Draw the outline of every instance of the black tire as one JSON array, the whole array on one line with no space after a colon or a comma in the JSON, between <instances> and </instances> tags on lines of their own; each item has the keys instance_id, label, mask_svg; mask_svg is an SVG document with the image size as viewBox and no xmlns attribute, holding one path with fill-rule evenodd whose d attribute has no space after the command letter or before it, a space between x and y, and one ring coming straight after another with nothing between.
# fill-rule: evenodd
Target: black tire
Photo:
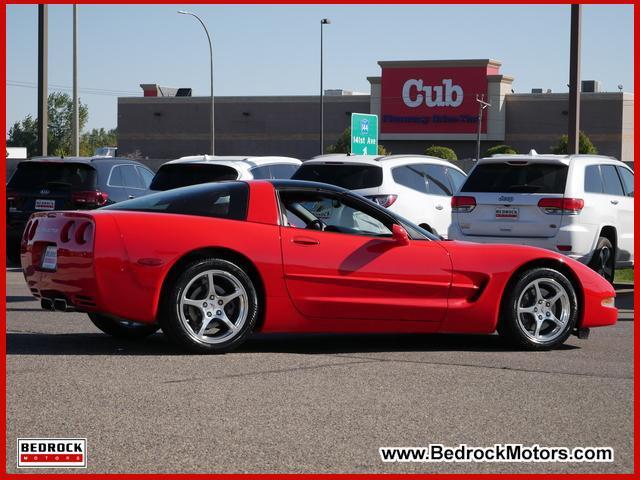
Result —
<instances>
[{"instance_id":1,"label":"black tire","mask_svg":"<svg viewBox=\"0 0 640 480\"><path fill-rule=\"evenodd\" d=\"M578 304L577 297L574 287L567 277L558 271L550 268L534 268L520 274L507 290L502 306L498 332L508 343L516 347L531 350L545 350L554 348L564 343L575 327L578 316ZM544 301L549 299L563 291L566 295L561 296L553 303ZM558 318L564 321L559 323L552 319ZM542 294L542 298L536 294L537 290ZM521 312L525 309L533 310L530 312ZM533 284L540 282L537 289ZM523 310L519 311L519 303ZM538 322L541 326L536 330Z\"/></svg>"},{"instance_id":2,"label":"black tire","mask_svg":"<svg viewBox=\"0 0 640 480\"><path fill-rule=\"evenodd\" d=\"M98 313L88 313L89 318L96 327L105 333L118 338L129 339L140 339L148 336L156 332L161 327L157 324L145 324L136 322L132 322L118 318Z\"/></svg>"},{"instance_id":3,"label":"black tire","mask_svg":"<svg viewBox=\"0 0 640 480\"><path fill-rule=\"evenodd\" d=\"M242 344L254 329L258 317L260 306L259 297L253 281L242 266L225 259L209 258L196 261L186 266L163 292L159 319L163 332L177 345L193 353L206 354L217 354L229 352ZM214 274L214 291L211 293L207 272L219 272ZM202 303L203 307L190 305L180 305L184 299ZM241 291L237 298L222 305L223 298L233 295ZM211 334L209 325L215 330ZM220 320L223 315L227 322Z\"/></svg>"},{"instance_id":4,"label":"black tire","mask_svg":"<svg viewBox=\"0 0 640 480\"><path fill-rule=\"evenodd\" d=\"M591 260L589 263L589 267L595 271L609 282L613 284L615 273L615 248L609 239L605 237L599 237L598 241Z\"/></svg>"}]
</instances>

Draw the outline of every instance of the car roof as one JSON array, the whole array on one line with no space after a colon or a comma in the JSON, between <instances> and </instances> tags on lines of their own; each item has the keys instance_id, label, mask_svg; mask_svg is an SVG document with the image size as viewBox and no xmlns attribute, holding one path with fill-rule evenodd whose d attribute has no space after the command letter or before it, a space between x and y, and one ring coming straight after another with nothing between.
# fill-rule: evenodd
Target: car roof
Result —
<instances>
[{"instance_id":1,"label":"car roof","mask_svg":"<svg viewBox=\"0 0 640 480\"><path fill-rule=\"evenodd\" d=\"M350 193L350 191L341 187L325 183L302 180L280 179L270 179L266 181L272 184L277 189L292 189L296 188L313 189L327 191L331 191L337 193Z\"/></svg>"},{"instance_id":2,"label":"car roof","mask_svg":"<svg viewBox=\"0 0 640 480\"><path fill-rule=\"evenodd\" d=\"M601 155L589 154L546 154L548 153L539 154L536 150L532 150L526 154L498 154L478 160L477 164L493 163L520 162L551 163L568 165L573 162L578 161L585 164L602 163L604 162L625 164L613 157Z\"/></svg>"},{"instance_id":3,"label":"car roof","mask_svg":"<svg viewBox=\"0 0 640 480\"><path fill-rule=\"evenodd\" d=\"M294 164L298 165L302 163L300 160L292 157L276 156L223 156L197 155L195 156L187 156L167 162L162 165L185 164L201 164L220 165L227 166L238 169L248 169L259 166L274 164Z\"/></svg>"},{"instance_id":4,"label":"car roof","mask_svg":"<svg viewBox=\"0 0 640 480\"><path fill-rule=\"evenodd\" d=\"M337 154L328 154L314 157L303 164L336 164L355 165L359 164L381 166L389 168L407 164L420 163L428 163L442 165L448 167L452 166L459 171L464 173L462 169L453 163L449 161L439 158L425 155L414 154L380 155L359 155Z\"/></svg>"}]
</instances>

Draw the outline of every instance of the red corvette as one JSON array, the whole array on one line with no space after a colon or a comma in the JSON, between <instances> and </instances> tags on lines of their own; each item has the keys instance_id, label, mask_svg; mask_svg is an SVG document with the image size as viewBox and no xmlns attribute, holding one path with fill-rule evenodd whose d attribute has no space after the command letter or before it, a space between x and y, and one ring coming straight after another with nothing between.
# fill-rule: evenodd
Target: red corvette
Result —
<instances>
[{"instance_id":1,"label":"red corvette","mask_svg":"<svg viewBox=\"0 0 640 480\"><path fill-rule=\"evenodd\" d=\"M172 340L192 351L204 353L229 351L242 343L251 332L413 332L498 333L520 348L543 349L559 346L572 333L585 338L589 328L616 323L615 293L610 284L587 267L560 254L524 246L475 244L441 240L368 200L339 188L322 184L281 180L211 183L172 190L112 205L95 211L43 212L32 216L24 232L21 249L22 268L29 287L45 309L86 311L95 325L108 334L133 338L150 334L161 328Z\"/></svg>"}]
</instances>

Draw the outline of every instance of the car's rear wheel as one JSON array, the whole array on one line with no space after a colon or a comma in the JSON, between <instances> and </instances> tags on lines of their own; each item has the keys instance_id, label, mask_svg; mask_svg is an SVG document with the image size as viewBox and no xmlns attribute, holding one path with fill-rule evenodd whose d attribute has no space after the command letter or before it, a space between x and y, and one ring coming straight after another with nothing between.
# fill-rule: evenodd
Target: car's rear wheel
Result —
<instances>
[{"instance_id":1,"label":"car's rear wheel","mask_svg":"<svg viewBox=\"0 0 640 480\"><path fill-rule=\"evenodd\" d=\"M611 283L613 283L615 271L615 250L610 240L605 237L599 237L596 247L591 260L588 266Z\"/></svg>"},{"instance_id":2,"label":"car's rear wheel","mask_svg":"<svg viewBox=\"0 0 640 480\"><path fill-rule=\"evenodd\" d=\"M244 342L255 326L259 308L259 299L253 281L240 265L228 260L211 258L197 261L187 266L184 270L166 290L162 305L160 321L165 334L180 346L196 353L224 353L234 349Z\"/></svg>"},{"instance_id":3,"label":"car's rear wheel","mask_svg":"<svg viewBox=\"0 0 640 480\"><path fill-rule=\"evenodd\" d=\"M126 320L99 313L89 313L88 316L94 325L103 332L110 335L118 338L135 339L143 338L156 332L160 327L156 324L145 324Z\"/></svg>"},{"instance_id":4,"label":"car's rear wheel","mask_svg":"<svg viewBox=\"0 0 640 480\"><path fill-rule=\"evenodd\" d=\"M556 270L548 268L536 268L523 272L507 292L502 308L498 332L510 343L518 347L534 350L540 350L554 348L562 344L574 329L578 316L578 304L575 289L566 276Z\"/></svg>"}]
</instances>

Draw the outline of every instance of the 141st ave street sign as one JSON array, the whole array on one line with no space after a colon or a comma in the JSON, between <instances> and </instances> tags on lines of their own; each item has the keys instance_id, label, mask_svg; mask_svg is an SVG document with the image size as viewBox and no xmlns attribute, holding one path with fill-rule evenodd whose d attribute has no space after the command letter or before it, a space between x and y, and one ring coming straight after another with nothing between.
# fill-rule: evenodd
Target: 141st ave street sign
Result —
<instances>
[{"instance_id":1,"label":"141st ave street sign","mask_svg":"<svg viewBox=\"0 0 640 480\"><path fill-rule=\"evenodd\" d=\"M377 155L378 151L378 119L377 115L368 114L352 113L351 120L351 155Z\"/></svg>"}]
</instances>

